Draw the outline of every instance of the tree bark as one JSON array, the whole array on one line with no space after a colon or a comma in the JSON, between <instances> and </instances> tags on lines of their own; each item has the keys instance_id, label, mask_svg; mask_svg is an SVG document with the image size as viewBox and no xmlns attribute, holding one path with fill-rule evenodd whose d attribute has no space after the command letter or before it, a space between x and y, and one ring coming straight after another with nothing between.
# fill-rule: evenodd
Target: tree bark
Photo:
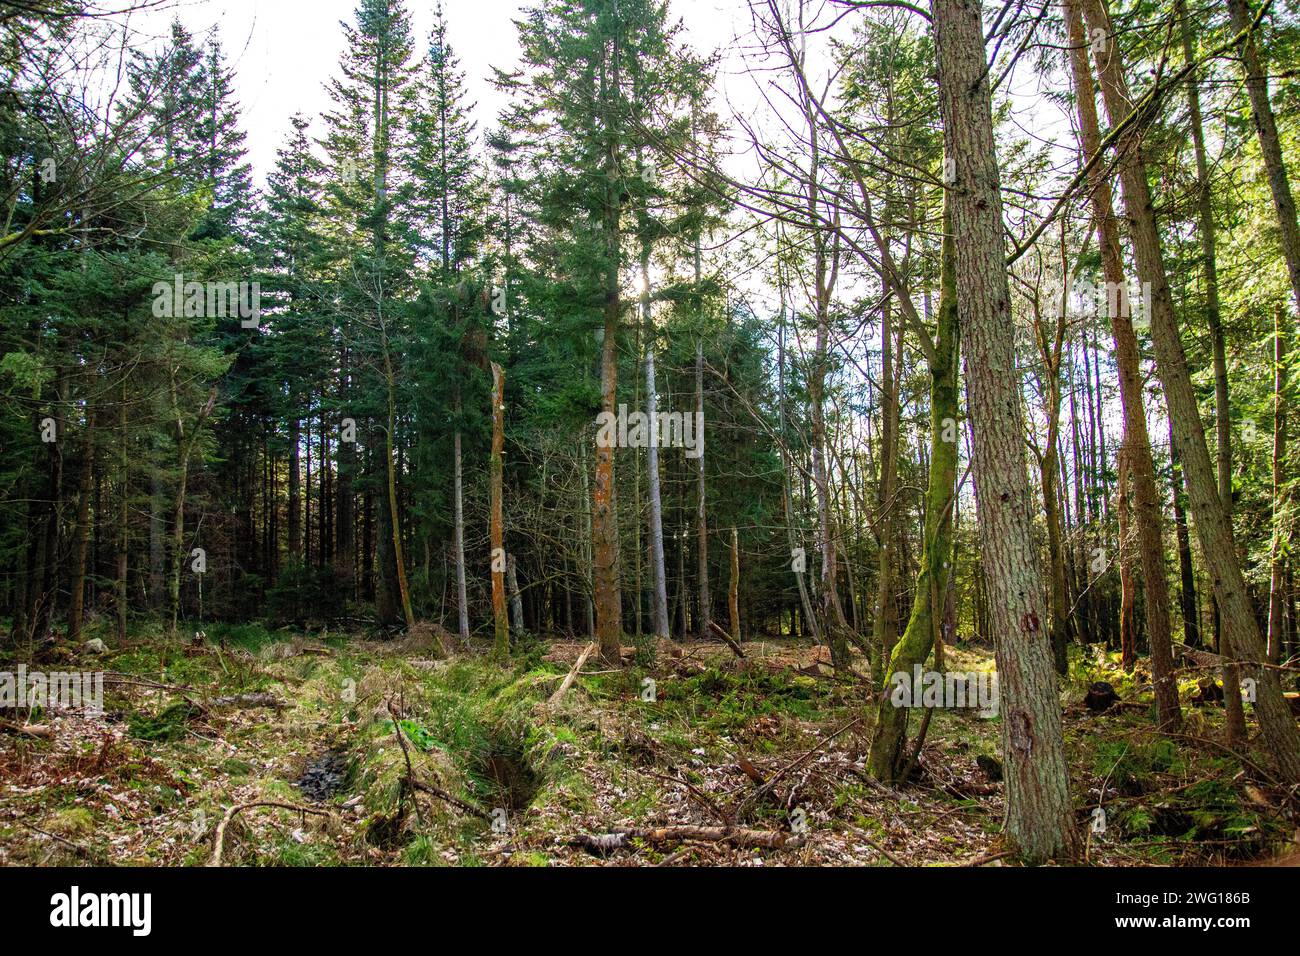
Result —
<instances>
[{"instance_id":1,"label":"tree bark","mask_svg":"<svg viewBox=\"0 0 1300 956\"><path fill-rule=\"evenodd\" d=\"M70 587L68 619L68 640L73 643L79 641L83 619L84 599L88 550L90 534L90 504L93 481L95 449L94 443L95 407L87 400L86 421L79 485L79 495L77 515L77 528L74 546L74 556Z\"/></svg>"},{"instance_id":2,"label":"tree bark","mask_svg":"<svg viewBox=\"0 0 1300 956\"><path fill-rule=\"evenodd\" d=\"M1111 187L1099 161L1090 176L1091 199L1101 250L1104 281L1119 294L1107 297L1107 305L1115 301L1111 322L1124 422L1123 450L1131 479L1140 558L1146 591L1145 612L1159 724L1172 732L1180 728L1182 719L1174 673L1171 616L1160 505L1145 411L1140 355L1124 271L1118 223L1115 217ZM1088 47L1079 0L1069 0L1065 8L1071 47L1071 60L1084 162L1089 162L1099 152L1101 140L1092 73L1088 60ZM1121 629L1134 623L1123 618L1132 601L1131 583L1121 579ZM1121 529L1121 548L1124 544L1125 530Z\"/></svg>"},{"instance_id":3,"label":"tree bark","mask_svg":"<svg viewBox=\"0 0 1300 956\"><path fill-rule=\"evenodd\" d=\"M729 585L729 607L732 638L738 645L741 639L741 628L739 604L739 557L738 530L734 525L731 530L731 571Z\"/></svg>"},{"instance_id":4,"label":"tree bark","mask_svg":"<svg viewBox=\"0 0 1300 956\"><path fill-rule=\"evenodd\" d=\"M887 300L882 309L881 350L881 395L882 411L880 469L877 496L878 565L877 570L877 589L873 622L873 642L882 664L889 661L898 638L896 615L892 612L895 606L893 572L895 560L894 519L898 464L899 396L894 373L893 337L889 304Z\"/></svg>"},{"instance_id":5,"label":"tree bark","mask_svg":"<svg viewBox=\"0 0 1300 956\"><path fill-rule=\"evenodd\" d=\"M1183 462L1196 530L1223 617L1223 634L1232 657L1245 662L1257 682L1256 709L1264 741L1281 777L1288 782L1300 782L1300 732L1283 696L1276 672L1257 666L1265 657L1265 646L1251 608L1238 558L1230 519L1217 485L1175 315L1141 147L1130 135L1121 143L1117 159L1125 207L1140 275L1151 284L1151 334L1175 438ZM1126 121L1133 108L1117 42L1101 0L1084 0L1085 17L1093 35L1103 37L1105 42L1094 47L1103 96L1112 125Z\"/></svg>"},{"instance_id":6,"label":"tree bark","mask_svg":"<svg viewBox=\"0 0 1300 956\"><path fill-rule=\"evenodd\" d=\"M655 335L650 302L649 247L647 242L643 247L642 262L643 287L641 305L646 337L645 357L646 413L650 433L647 445L647 462L649 505L649 523L652 595L652 622L656 637L668 639L670 629L668 616L658 444L661 432L658 428L655 353Z\"/></svg>"},{"instance_id":7,"label":"tree bark","mask_svg":"<svg viewBox=\"0 0 1300 956\"><path fill-rule=\"evenodd\" d=\"M707 637L711 622L711 610L708 553L708 529L706 495L704 430L703 351L703 336L696 340L695 375L695 405L700 437L700 453L696 461L697 495L697 571L699 595L699 618L697 629L699 640ZM696 283L699 284L699 243L696 239Z\"/></svg>"},{"instance_id":8,"label":"tree bark","mask_svg":"<svg viewBox=\"0 0 1300 956\"><path fill-rule=\"evenodd\" d=\"M288 484L288 515L287 530L290 555L298 559L302 558L301 475L299 446L301 439L300 421L296 418L290 422L290 438Z\"/></svg>"},{"instance_id":9,"label":"tree bark","mask_svg":"<svg viewBox=\"0 0 1300 956\"><path fill-rule=\"evenodd\" d=\"M1077 841L1070 798L1056 680L1046 633L1037 552L1032 540L1032 507L1024 442L1025 429L1016 361L1004 249L1004 226L980 4L974 0L932 0L946 154L955 162L955 179L949 189L961 334L964 343L969 409L973 427L973 470L1000 690L1006 790L1005 827L1010 840L1029 861L1073 855Z\"/></svg>"},{"instance_id":10,"label":"tree bark","mask_svg":"<svg viewBox=\"0 0 1300 956\"><path fill-rule=\"evenodd\" d=\"M607 663L621 666L622 620L618 533L615 493L615 443L596 441L595 470L592 494L592 541L595 625L601 656ZM606 182L602 214L602 228L604 247L604 305L601 368L602 412L611 420L616 416L618 359L617 340L622 306L620 269L623 196L619 183L620 165L617 118L605 115L604 167ZM605 106L614 98L619 82L619 51L615 42L611 57L602 65L599 94ZM604 75L606 64L613 75Z\"/></svg>"},{"instance_id":11,"label":"tree bark","mask_svg":"<svg viewBox=\"0 0 1300 956\"><path fill-rule=\"evenodd\" d=\"M453 439L453 470L454 518L453 541L457 594L458 634L463 645L469 642L469 627L465 554L465 532L463 498L463 476L462 435L459 425L461 410L460 390L456 388L455 407L457 426Z\"/></svg>"},{"instance_id":12,"label":"tree bark","mask_svg":"<svg viewBox=\"0 0 1300 956\"><path fill-rule=\"evenodd\" d=\"M127 605L129 545L129 499L130 478L128 426L127 377L123 375L119 394L118 423L119 439L117 540L114 597L117 642L120 647L126 639L128 609Z\"/></svg>"},{"instance_id":13,"label":"tree bark","mask_svg":"<svg viewBox=\"0 0 1300 956\"><path fill-rule=\"evenodd\" d=\"M355 599L356 576L355 503L353 489L353 478L356 466L356 443L347 440L340 429L337 445L337 475L334 484L334 510L336 552L333 564L335 575L349 600ZM344 409L349 407L351 395L350 355L345 347L339 382L340 397Z\"/></svg>"},{"instance_id":14,"label":"tree bark","mask_svg":"<svg viewBox=\"0 0 1300 956\"><path fill-rule=\"evenodd\" d=\"M894 644L887 666L867 763L872 775L886 784L895 784L906 770L907 707L894 706L890 691L895 673L910 680L914 665L924 664L932 649L940 648L942 610L951 577L956 477L959 448L955 426L959 416L958 360L959 356L959 328L953 241L949 220L945 215L937 337L930 369L930 466L926 494L924 542L910 616L901 638Z\"/></svg>"},{"instance_id":15,"label":"tree bark","mask_svg":"<svg viewBox=\"0 0 1300 956\"><path fill-rule=\"evenodd\" d=\"M1201 647L1199 610L1196 591L1196 585L1185 506L1186 490L1180 459L1174 442L1171 428L1170 437L1171 465L1171 487L1175 520L1176 537L1179 556L1181 599L1181 609L1184 625L1184 644L1195 649Z\"/></svg>"},{"instance_id":16,"label":"tree bark","mask_svg":"<svg viewBox=\"0 0 1300 956\"><path fill-rule=\"evenodd\" d=\"M408 630L414 629L415 621L405 567L396 480L396 400L395 396L396 384L388 338L385 330L382 336L382 348L387 395L387 426L385 430L385 459L387 482L387 494L396 579L405 623ZM439 656L444 652L435 635L434 639Z\"/></svg>"},{"instance_id":17,"label":"tree bark","mask_svg":"<svg viewBox=\"0 0 1300 956\"><path fill-rule=\"evenodd\" d=\"M506 660L510 651L505 590L505 562L503 516L504 384L505 375L499 364L492 362L491 369L493 383L492 396L492 418L493 424L490 469L490 529L492 556L491 574L495 640L494 655L500 660Z\"/></svg>"},{"instance_id":18,"label":"tree bark","mask_svg":"<svg viewBox=\"0 0 1300 956\"><path fill-rule=\"evenodd\" d=\"M1290 548L1290 534L1287 526L1289 505L1285 482L1285 455L1287 416L1287 402L1286 343L1283 312L1280 305L1275 313L1274 330L1274 403L1272 460L1273 532L1270 550L1270 596L1267 641L1268 660L1274 664L1281 664L1284 633L1284 568Z\"/></svg>"},{"instance_id":19,"label":"tree bark","mask_svg":"<svg viewBox=\"0 0 1300 956\"><path fill-rule=\"evenodd\" d=\"M1252 115L1273 199L1280 232L1280 240L1297 309L1300 313L1300 229L1276 123L1269 97L1267 78L1261 57L1255 42L1252 28L1255 18L1247 0L1227 0L1232 29L1242 36L1242 66L1250 99Z\"/></svg>"}]
</instances>

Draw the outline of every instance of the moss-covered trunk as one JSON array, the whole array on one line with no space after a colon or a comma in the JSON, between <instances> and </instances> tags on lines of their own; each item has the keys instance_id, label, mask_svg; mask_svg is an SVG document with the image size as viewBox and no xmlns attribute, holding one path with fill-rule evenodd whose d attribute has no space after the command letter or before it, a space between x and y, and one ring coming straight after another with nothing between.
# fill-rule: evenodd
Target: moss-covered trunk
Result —
<instances>
[{"instance_id":1,"label":"moss-covered trunk","mask_svg":"<svg viewBox=\"0 0 1300 956\"><path fill-rule=\"evenodd\" d=\"M928 481L923 550L909 620L889 659L869 755L869 771L879 780L892 784L904 770L908 708L894 705L889 689L895 673L911 674L913 666L924 663L934 648L951 566L953 501L958 457L958 372L959 332L952 236L948 217L945 212L945 237L943 245L936 347L930 369L931 464Z\"/></svg>"}]
</instances>

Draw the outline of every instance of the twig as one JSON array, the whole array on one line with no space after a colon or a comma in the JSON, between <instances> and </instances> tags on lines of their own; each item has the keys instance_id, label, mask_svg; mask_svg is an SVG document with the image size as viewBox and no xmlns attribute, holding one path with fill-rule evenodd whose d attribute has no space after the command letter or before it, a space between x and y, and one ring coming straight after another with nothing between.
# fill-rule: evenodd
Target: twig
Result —
<instances>
[{"instance_id":1,"label":"twig","mask_svg":"<svg viewBox=\"0 0 1300 956\"><path fill-rule=\"evenodd\" d=\"M102 854L91 850L59 835L48 831L18 818L15 822L35 832L50 838L66 845L85 858L90 859L102 858Z\"/></svg>"},{"instance_id":2,"label":"twig","mask_svg":"<svg viewBox=\"0 0 1300 956\"><path fill-rule=\"evenodd\" d=\"M490 822L491 818L487 812L455 797L443 789L420 780L415 773L410 759L409 750L390 699L386 704L394 723L395 732L406 762L407 774L404 783L415 790L428 794L444 801L471 815Z\"/></svg>"},{"instance_id":3,"label":"twig","mask_svg":"<svg viewBox=\"0 0 1300 956\"><path fill-rule=\"evenodd\" d=\"M717 818L722 825L727 827L734 826L734 820L728 817L710 796L685 779L647 770L641 771L655 778L685 786L690 794Z\"/></svg>"},{"instance_id":4,"label":"twig","mask_svg":"<svg viewBox=\"0 0 1300 956\"><path fill-rule=\"evenodd\" d=\"M438 798L477 818L490 822L492 818L487 812L455 797L443 789L427 783L417 778L412 781L412 786L417 790Z\"/></svg>"},{"instance_id":5,"label":"twig","mask_svg":"<svg viewBox=\"0 0 1300 956\"><path fill-rule=\"evenodd\" d=\"M216 830L214 850L208 866L213 867L221 866L226 828L232 819L243 810L260 807L273 807L291 810L304 814L311 814L329 817L328 811L275 801L255 801L233 806L226 811Z\"/></svg>"},{"instance_id":6,"label":"twig","mask_svg":"<svg viewBox=\"0 0 1300 956\"><path fill-rule=\"evenodd\" d=\"M1009 850L1004 850L996 853L984 855L968 861L957 864L958 867L978 867L1013 855L1013 851Z\"/></svg>"},{"instance_id":7,"label":"twig","mask_svg":"<svg viewBox=\"0 0 1300 956\"><path fill-rule=\"evenodd\" d=\"M771 790L775 783L788 773L796 769L813 756L822 750L838 737L864 720L866 716L859 716L841 727L826 737L816 746L780 769L768 779L766 783L756 788L748 794L737 804L736 808L730 815L731 819L739 819L742 811L751 801L755 801L763 795Z\"/></svg>"},{"instance_id":8,"label":"twig","mask_svg":"<svg viewBox=\"0 0 1300 956\"><path fill-rule=\"evenodd\" d=\"M901 859L890 852L870 838L860 833L856 833L855 838L859 839L888 859L897 866L907 867L911 865L906 861Z\"/></svg>"}]
</instances>

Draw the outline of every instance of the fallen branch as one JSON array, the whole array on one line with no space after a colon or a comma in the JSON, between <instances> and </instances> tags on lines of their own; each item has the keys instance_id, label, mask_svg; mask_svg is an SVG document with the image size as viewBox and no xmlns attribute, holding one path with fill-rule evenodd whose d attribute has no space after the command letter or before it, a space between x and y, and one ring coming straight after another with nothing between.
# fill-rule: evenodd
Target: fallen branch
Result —
<instances>
[{"instance_id":1,"label":"fallen branch","mask_svg":"<svg viewBox=\"0 0 1300 956\"><path fill-rule=\"evenodd\" d=\"M226 828L231 821L236 815L245 810L260 807L273 807L291 810L304 814L311 814L329 817L328 811L275 801L255 801L233 806L226 811L216 830L214 850L209 862L208 867L217 867L221 866Z\"/></svg>"},{"instance_id":2,"label":"fallen branch","mask_svg":"<svg viewBox=\"0 0 1300 956\"><path fill-rule=\"evenodd\" d=\"M561 701L590 655L594 652L597 646L596 642L592 642L584 649L558 689L552 695L547 702L547 707L554 707Z\"/></svg>"},{"instance_id":3,"label":"fallen branch","mask_svg":"<svg viewBox=\"0 0 1300 956\"><path fill-rule=\"evenodd\" d=\"M103 859L103 854L98 851L93 851L58 834L40 828L21 819L14 821L28 829L59 842L67 846L85 859L94 861Z\"/></svg>"},{"instance_id":4,"label":"fallen branch","mask_svg":"<svg viewBox=\"0 0 1300 956\"><path fill-rule=\"evenodd\" d=\"M856 838L861 840L867 845L888 859L895 865L905 867L910 865L906 861L901 859L870 838L860 833L856 833Z\"/></svg>"},{"instance_id":5,"label":"fallen branch","mask_svg":"<svg viewBox=\"0 0 1300 956\"><path fill-rule=\"evenodd\" d=\"M412 786L417 790L437 798L471 815L491 823L492 819L487 812L455 797L446 791L416 778L412 782Z\"/></svg>"},{"instance_id":6,"label":"fallen branch","mask_svg":"<svg viewBox=\"0 0 1300 956\"><path fill-rule=\"evenodd\" d=\"M245 693L213 698L210 703L214 707L233 707L243 709L250 709L262 707L272 708L279 712L292 705L278 699L270 693Z\"/></svg>"},{"instance_id":7,"label":"fallen branch","mask_svg":"<svg viewBox=\"0 0 1300 956\"><path fill-rule=\"evenodd\" d=\"M139 686L144 688L169 691L180 694L193 691L188 685L180 685L160 682L135 675L125 674L119 672L105 671L102 682L107 685Z\"/></svg>"},{"instance_id":8,"label":"fallen branch","mask_svg":"<svg viewBox=\"0 0 1300 956\"><path fill-rule=\"evenodd\" d=\"M0 730L6 731L36 738L47 739L53 739L53 729L47 725L33 724L20 724L0 719Z\"/></svg>"},{"instance_id":9,"label":"fallen branch","mask_svg":"<svg viewBox=\"0 0 1300 956\"><path fill-rule=\"evenodd\" d=\"M957 864L957 866L965 868L982 866L1002 859L1013 855L1013 851L1009 850L1004 850L994 853L980 856L968 861Z\"/></svg>"},{"instance_id":10,"label":"fallen branch","mask_svg":"<svg viewBox=\"0 0 1300 956\"><path fill-rule=\"evenodd\" d=\"M745 656L739 644L735 641L733 637L729 634L715 622L709 621L710 629L718 635L731 649L738 658L743 659Z\"/></svg>"},{"instance_id":11,"label":"fallen branch","mask_svg":"<svg viewBox=\"0 0 1300 956\"><path fill-rule=\"evenodd\" d=\"M738 848L758 848L771 849L794 848L804 845L803 836L781 831L764 831L741 828L682 825L653 828L617 828L610 832L601 834L581 834L570 841L570 845L601 853L605 853L626 847L631 840L639 840L654 845L692 841L725 843Z\"/></svg>"},{"instance_id":12,"label":"fallen branch","mask_svg":"<svg viewBox=\"0 0 1300 956\"><path fill-rule=\"evenodd\" d=\"M734 821L721 810L710 796L688 781L684 779L648 770L640 771L658 779L668 782L680 784L686 787L689 794L715 817L725 827L730 827L734 825Z\"/></svg>"},{"instance_id":13,"label":"fallen branch","mask_svg":"<svg viewBox=\"0 0 1300 956\"><path fill-rule=\"evenodd\" d=\"M729 815L731 819L738 819L751 801L756 801L770 791L780 779L803 764L825 748L837 738L861 722L866 718L861 716L848 722L820 741L817 746L809 750L777 771L763 784L756 787L739 801Z\"/></svg>"}]
</instances>

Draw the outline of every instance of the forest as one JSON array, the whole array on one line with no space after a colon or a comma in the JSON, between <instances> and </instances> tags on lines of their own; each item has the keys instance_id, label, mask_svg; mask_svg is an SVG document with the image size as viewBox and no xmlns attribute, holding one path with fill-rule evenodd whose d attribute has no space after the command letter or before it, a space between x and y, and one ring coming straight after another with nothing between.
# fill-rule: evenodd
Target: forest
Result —
<instances>
[{"instance_id":1,"label":"forest","mask_svg":"<svg viewBox=\"0 0 1300 956\"><path fill-rule=\"evenodd\" d=\"M0 0L0 864L7 866L441 866L1098 867L1300 865L1300 487L1300 224L1291 185L1300 143L1300 5L1294 0L521 0L519 5L443 0L346 0L346 8L282 0L298 17L327 18L340 55L304 47L291 55L328 106L267 119L247 104L265 66L234 26L247 0ZM472 73L459 50L505 51Z\"/></svg>"}]
</instances>

